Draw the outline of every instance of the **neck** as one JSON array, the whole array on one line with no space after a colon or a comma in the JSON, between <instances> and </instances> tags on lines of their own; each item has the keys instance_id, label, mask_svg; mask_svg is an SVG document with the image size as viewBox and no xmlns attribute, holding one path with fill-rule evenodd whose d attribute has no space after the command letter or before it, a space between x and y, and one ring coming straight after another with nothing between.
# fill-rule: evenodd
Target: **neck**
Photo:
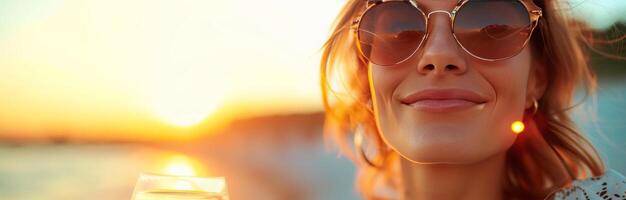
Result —
<instances>
[{"instance_id":1,"label":"neck","mask_svg":"<svg viewBox=\"0 0 626 200\"><path fill-rule=\"evenodd\" d=\"M423 164L417 163L401 158L400 163L402 175L402 200L411 200L434 199L445 200L449 199L462 200L500 200L504 199L503 190L503 186L505 175L506 153L501 153L477 163L467 164Z\"/></svg>"}]
</instances>

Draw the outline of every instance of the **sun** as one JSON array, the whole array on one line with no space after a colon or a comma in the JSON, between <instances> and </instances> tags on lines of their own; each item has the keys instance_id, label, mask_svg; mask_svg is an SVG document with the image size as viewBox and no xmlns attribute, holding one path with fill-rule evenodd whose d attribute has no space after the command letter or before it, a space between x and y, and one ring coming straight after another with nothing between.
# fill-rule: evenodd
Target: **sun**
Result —
<instances>
[{"instance_id":1,"label":"sun","mask_svg":"<svg viewBox=\"0 0 626 200\"><path fill-rule=\"evenodd\" d=\"M148 98L150 109L159 119L167 123L182 127L189 127L201 123L217 111L223 104L227 87L226 81L218 79L214 77L203 77L202 72L200 75L185 73L180 73L175 70L170 70L172 75L165 77L167 81L159 82L153 85L151 89L151 93ZM202 71L196 68L192 71Z\"/></svg>"},{"instance_id":2,"label":"sun","mask_svg":"<svg viewBox=\"0 0 626 200\"><path fill-rule=\"evenodd\" d=\"M168 123L178 126L183 127L187 127L195 125L203 121L213 114L219 107L219 99L211 99L197 100L192 97L188 97L191 98L186 100L170 101L162 101L161 103L154 107L154 111L157 116L162 120Z\"/></svg>"},{"instance_id":3,"label":"sun","mask_svg":"<svg viewBox=\"0 0 626 200\"><path fill-rule=\"evenodd\" d=\"M203 103L191 104L185 104L173 105L165 106L157 110L157 113L161 119L167 122L180 127L189 127L197 124L203 121L216 111L218 107L218 102L201 102Z\"/></svg>"}]
</instances>

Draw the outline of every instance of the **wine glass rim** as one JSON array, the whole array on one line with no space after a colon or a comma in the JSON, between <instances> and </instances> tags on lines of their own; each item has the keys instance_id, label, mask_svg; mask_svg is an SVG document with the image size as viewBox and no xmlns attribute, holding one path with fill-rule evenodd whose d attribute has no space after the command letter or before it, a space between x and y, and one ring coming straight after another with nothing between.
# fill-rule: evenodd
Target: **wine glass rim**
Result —
<instances>
[{"instance_id":1,"label":"wine glass rim","mask_svg":"<svg viewBox=\"0 0 626 200\"><path fill-rule=\"evenodd\" d=\"M140 176L146 175L148 176L167 177L175 177L179 178L181 177L188 178L192 178L209 179L225 179L225 177L223 176L198 176L180 175L164 174L152 172L142 172L141 171Z\"/></svg>"}]
</instances>

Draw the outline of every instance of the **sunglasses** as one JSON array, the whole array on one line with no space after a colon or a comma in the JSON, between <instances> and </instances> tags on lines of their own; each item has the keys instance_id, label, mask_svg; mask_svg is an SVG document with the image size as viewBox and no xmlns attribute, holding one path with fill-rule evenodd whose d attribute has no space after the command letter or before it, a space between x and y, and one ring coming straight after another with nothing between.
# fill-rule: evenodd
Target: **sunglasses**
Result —
<instances>
[{"instance_id":1,"label":"sunglasses","mask_svg":"<svg viewBox=\"0 0 626 200\"><path fill-rule=\"evenodd\" d=\"M352 29L355 33L357 41L357 47L361 55L374 64L386 66L402 63L414 55L429 35L428 20L432 14L443 13L450 16L452 33L459 46L470 55L479 59L489 61L496 61L510 58L520 53L527 44L542 14L542 10L530 0L460 0L452 11L437 10L425 13L414 0L367 0L367 6L364 12L353 21Z\"/></svg>"}]
</instances>

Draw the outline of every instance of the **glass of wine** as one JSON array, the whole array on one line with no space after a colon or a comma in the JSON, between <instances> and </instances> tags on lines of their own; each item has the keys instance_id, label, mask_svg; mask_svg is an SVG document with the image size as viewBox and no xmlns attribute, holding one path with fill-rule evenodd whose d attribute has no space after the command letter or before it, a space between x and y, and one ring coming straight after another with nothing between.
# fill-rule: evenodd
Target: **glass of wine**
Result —
<instances>
[{"instance_id":1,"label":"glass of wine","mask_svg":"<svg viewBox=\"0 0 626 200\"><path fill-rule=\"evenodd\" d=\"M224 177L204 177L182 176L165 175L150 173L141 173L134 190L132 200L229 200L225 179Z\"/></svg>"}]
</instances>

